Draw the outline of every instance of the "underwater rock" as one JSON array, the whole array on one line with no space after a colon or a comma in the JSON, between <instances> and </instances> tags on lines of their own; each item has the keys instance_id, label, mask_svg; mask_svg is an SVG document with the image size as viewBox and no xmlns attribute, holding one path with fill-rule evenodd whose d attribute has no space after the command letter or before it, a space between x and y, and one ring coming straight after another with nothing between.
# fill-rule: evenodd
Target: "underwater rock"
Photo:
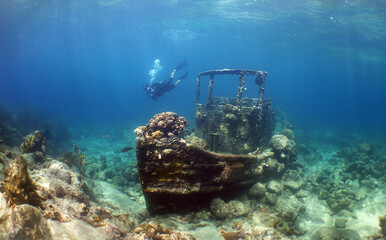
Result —
<instances>
[{"instance_id":1,"label":"underwater rock","mask_svg":"<svg viewBox=\"0 0 386 240\"><path fill-rule=\"evenodd\" d=\"M384 159L379 162L380 163L375 163L372 165L368 166L369 172L367 175L370 175L375 178L378 179L384 176L385 176L386 168L386 159Z\"/></svg>"},{"instance_id":2,"label":"underwater rock","mask_svg":"<svg viewBox=\"0 0 386 240\"><path fill-rule=\"evenodd\" d=\"M274 205L276 204L278 200L278 196L276 194L267 192L265 193L264 202L265 202L270 205Z\"/></svg>"},{"instance_id":3,"label":"underwater rock","mask_svg":"<svg viewBox=\"0 0 386 240\"><path fill-rule=\"evenodd\" d=\"M269 157L263 164L264 164L264 171L267 172L268 175L275 175L279 174L285 169L285 165L282 163L280 163L274 158Z\"/></svg>"},{"instance_id":4,"label":"underwater rock","mask_svg":"<svg viewBox=\"0 0 386 240\"><path fill-rule=\"evenodd\" d=\"M226 207L226 203L220 198L214 198L210 203L210 208L212 212L216 217L220 219L224 219L227 218L229 213L227 208Z\"/></svg>"},{"instance_id":5,"label":"underwater rock","mask_svg":"<svg viewBox=\"0 0 386 240\"><path fill-rule=\"evenodd\" d=\"M120 175L117 175L112 178L112 182L117 186L120 187L124 187L128 185L128 183L126 179Z\"/></svg>"},{"instance_id":6,"label":"underwater rock","mask_svg":"<svg viewBox=\"0 0 386 240\"><path fill-rule=\"evenodd\" d=\"M287 128L288 129L283 129L280 133L280 135L282 135L286 136L289 140L293 140L295 138L294 134L292 130Z\"/></svg>"},{"instance_id":7,"label":"underwater rock","mask_svg":"<svg viewBox=\"0 0 386 240\"><path fill-rule=\"evenodd\" d=\"M44 217L63 223L68 223L78 219L80 219L95 227L106 226L106 227L100 230L106 235L113 234L114 231L121 232L116 229L117 225L112 222L118 220L111 214L112 210L98 206L89 199L88 190L80 174L76 171L71 169L65 164L56 160L45 163L51 165L46 168L41 169L38 171L34 171L33 177L37 178L36 184L40 186L42 192L49 197L43 203L44 209ZM114 225L110 227L108 224Z\"/></svg>"},{"instance_id":8,"label":"underwater rock","mask_svg":"<svg viewBox=\"0 0 386 240\"><path fill-rule=\"evenodd\" d=\"M322 183L324 181L329 180L331 175L331 171L327 169L323 169L318 175L316 178L316 182L318 183Z\"/></svg>"},{"instance_id":9,"label":"underwater rock","mask_svg":"<svg viewBox=\"0 0 386 240\"><path fill-rule=\"evenodd\" d=\"M71 171L67 165L58 161L52 161L50 166L46 169L44 169L40 172L43 172L50 183L50 188L51 186L54 188L49 190L57 190L54 186L60 185L62 188L65 196L78 202L87 203L89 199L85 192L86 187L82 178L80 174L74 171Z\"/></svg>"},{"instance_id":10,"label":"underwater rock","mask_svg":"<svg viewBox=\"0 0 386 240\"><path fill-rule=\"evenodd\" d=\"M295 196L298 198L303 198L308 196L311 194L309 192L301 189L301 190L298 191Z\"/></svg>"},{"instance_id":11,"label":"underwater rock","mask_svg":"<svg viewBox=\"0 0 386 240\"><path fill-rule=\"evenodd\" d=\"M345 228L345 225L347 221L347 219L343 218L337 218L336 220L335 218L335 222L334 226L337 228Z\"/></svg>"},{"instance_id":12,"label":"underwater rock","mask_svg":"<svg viewBox=\"0 0 386 240\"><path fill-rule=\"evenodd\" d=\"M45 137L44 137L42 132L38 130L37 131L36 130L32 136L32 134L27 136L26 136L24 141L20 146L20 150L24 153L31 153L39 151L45 154L46 151L44 150L46 149L45 142Z\"/></svg>"},{"instance_id":13,"label":"underwater rock","mask_svg":"<svg viewBox=\"0 0 386 240\"><path fill-rule=\"evenodd\" d=\"M254 227L250 229L248 228L246 229L241 226L238 227L232 226L233 231L226 231L226 230L225 226L220 232L221 237L222 236L224 240L242 240L240 239L249 240L278 240L283 239L276 230L270 228L260 227Z\"/></svg>"},{"instance_id":14,"label":"underwater rock","mask_svg":"<svg viewBox=\"0 0 386 240\"><path fill-rule=\"evenodd\" d=\"M282 135L273 135L271 139L269 144L273 149L275 151L284 151L290 148L290 141L286 136Z\"/></svg>"},{"instance_id":15,"label":"underwater rock","mask_svg":"<svg viewBox=\"0 0 386 240\"><path fill-rule=\"evenodd\" d=\"M297 230L297 229L292 222L289 222L284 219L279 219L274 225L275 229L276 229L282 233L286 235L300 235L304 234L304 233Z\"/></svg>"},{"instance_id":16,"label":"underwater rock","mask_svg":"<svg viewBox=\"0 0 386 240\"><path fill-rule=\"evenodd\" d=\"M60 184L56 183L52 183L52 181L49 185L50 192L55 196L61 198L63 198L66 194L63 188Z\"/></svg>"},{"instance_id":17,"label":"underwater rock","mask_svg":"<svg viewBox=\"0 0 386 240\"><path fill-rule=\"evenodd\" d=\"M102 155L100 158L100 161L101 169L106 169L107 167L107 160L106 156Z\"/></svg>"},{"instance_id":18,"label":"underwater rock","mask_svg":"<svg viewBox=\"0 0 386 240\"><path fill-rule=\"evenodd\" d=\"M43 240L48 239L52 239L52 234L46 220L41 213L39 209L30 205L26 204L21 204L23 205L18 205L13 208L7 208L1 217L0 224L0 232L6 233L3 235L0 234L0 239L41 239Z\"/></svg>"},{"instance_id":19,"label":"underwater rock","mask_svg":"<svg viewBox=\"0 0 386 240\"><path fill-rule=\"evenodd\" d=\"M318 199L325 200L329 197L330 193L329 195L329 192L324 189L322 189L319 194L318 197Z\"/></svg>"},{"instance_id":20,"label":"underwater rock","mask_svg":"<svg viewBox=\"0 0 386 240\"><path fill-rule=\"evenodd\" d=\"M115 173L114 171L110 169L106 169L106 172L105 170L104 175L105 179L112 179L114 177Z\"/></svg>"},{"instance_id":21,"label":"underwater rock","mask_svg":"<svg viewBox=\"0 0 386 240\"><path fill-rule=\"evenodd\" d=\"M2 183L1 188L2 191L7 200L12 204L24 204L26 203L38 207L42 207L42 202L43 198L38 194L36 186L33 182L29 174L28 168L28 164L21 155L13 160L4 173L4 183Z\"/></svg>"},{"instance_id":22,"label":"underwater rock","mask_svg":"<svg viewBox=\"0 0 386 240\"><path fill-rule=\"evenodd\" d=\"M278 194L282 192L283 188L283 185L279 182L275 180L272 180L267 183L267 187L266 187L269 192Z\"/></svg>"},{"instance_id":23,"label":"underwater rock","mask_svg":"<svg viewBox=\"0 0 386 240\"><path fill-rule=\"evenodd\" d=\"M294 193L298 192L304 183L302 180L298 180L298 181L290 179L290 180L285 181L284 183L284 187L288 189L293 193Z\"/></svg>"},{"instance_id":24,"label":"underwater rock","mask_svg":"<svg viewBox=\"0 0 386 240\"><path fill-rule=\"evenodd\" d=\"M142 224L133 231L135 232L128 235L129 239L136 240L158 239L163 240L195 240L195 239L191 234L180 232L165 228L158 223L155 223L152 222L148 223L144 223Z\"/></svg>"},{"instance_id":25,"label":"underwater rock","mask_svg":"<svg viewBox=\"0 0 386 240\"><path fill-rule=\"evenodd\" d=\"M72 173L69 169L67 165L56 161L55 161L51 163L51 164L48 168L48 173L60 180L66 182L64 183L71 184L72 182Z\"/></svg>"},{"instance_id":26,"label":"underwater rock","mask_svg":"<svg viewBox=\"0 0 386 240\"><path fill-rule=\"evenodd\" d=\"M87 161L87 159L83 153L79 148L78 146L74 144L73 147L74 148L74 152L69 151L62 154L61 160L71 167L75 167L82 173L83 173L83 169Z\"/></svg>"},{"instance_id":27,"label":"underwater rock","mask_svg":"<svg viewBox=\"0 0 386 240\"><path fill-rule=\"evenodd\" d=\"M113 215L108 219L110 223L112 223L108 225L114 224L113 225L119 228L119 233L122 234L122 233L127 234L135 229L136 224L131 215L126 213L127 214L123 214ZM109 229L113 229L112 227L107 228Z\"/></svg>"},{"instance_id":28,"label":"underwater rock","mask_svg":"<svg viewBox=\"0 0 386 240\"><path fill-rule=\"evenodd\" d=\"M330 208L334 214L344 209L349 210L349 207L351 203L350 199L346 198L336 199L332 197L328 197L326 201L327 204Z\"/></svg>"},{"instance_id":29,"label":"underwater rock","mask_svg":"<svg viewBox=\"0 0 386 240\"><path fill-rule=\"evenodd\" d=\"M358 218L355 214L350 212L351 211L345 210L344 209L342 210L337 213L336 212L336 216L341 217L347 219L349 218L358 219Z\"/></svg>"},{"instance_id":30,"label":"underwater rock","mask_svg":"<svg viewBox=\"0 0 386 240\"><path fill-rule=\"evenodd\" d=\"M381 229L380 231L383 236L386 236L386 215L379 217L379 225Z\"/></svg>"},{"instance_id":31,"label":"underwater rock","mask_svg":"<svg viewBox=\"0 0 386 240\"><path fill-rule=\"evenodd\" d=\"M122 175L127 181L128 182L139 182L139 178L137 170L133 165L133 167L127 168L123 171Z\"/></svg>"},{"instance_id":32,"label":"underwater rock","mask_svg":"<svg viewBox=\"0 0 386 240\"><path fill-rule=\"evenodd\" d=\"M339 240L344 239L355 240L359 240L361 239L359 234L355 231L350 229L340 229L332 227L322 227L316 231L312 238L314 240L327 240L325 239L332 240Z\"/></svg>"},{"instance_id":33,"label":"underwater rock","mask_svg":"<svg viewBox=\"0 0 386 240\"><path fill-rule=\"evenodd\" d=\"M250 196L257 199L261 198L265 196L265 192L267 191L266 187L261 183L256 183L250 188L248 193L249 195Z\"/></svg>"},{"instance_id":34,"label":"underwater rock","mask_svg":"<svg viewBox=\"0 0 386 240\"><path fill-rule=\"evenodd\" d=\"M244 230L232 231L227 232L227 231L222 230L221 229L220 234L224 239L225 240L234 240L243 239L247 239L248 235Z\"/></svg>"},{"instance_id":35,"label":"underwater rock","mask_svg":"<svg viewBox=\"0 0 386 240\"><path fill-rule=\"evenodd\" d=\"M275 153L276 158L281 160L285 162L292 162L296 160L296 145L294 141L293 140L289 140L286 136L282 135L273 135L269 143Z\"/></svg>"},{"instance_id":36,"label":"underwater rock","mask_svg":"<svg viewBox=\"0 0 386 240\"><path fill-rule=\"evenodd\" d=\"M239 217L247 214L246 208L243 203L239 201L233 200L228 203L226 203L220 198L216 198L212 200L210 204L210 208L212 212L217 218L221 219Z\"/></svg>"},{"instance_id":37,"label":"underwater rock","mask_svg":"<svg viewBox=\"0 0 386 240\"><path fill-rule=\"evenodd\" d=\"M280 197L274 207L273 207L279 218L274 225L276 229L283 233L287 235L300 235L304 233L299 229L296 223L298 216L306 210L303 201L302 201L291 195L289 195L284 197L284 196Z\"/></svg>"},{"instance_id":38,"label":"underwater rock","mask_svg":"<svg viewBox=\"0 0 386 240\"><path fill-rule=\"evenodd\" d=\"M40 151L36 151L38 152L34 152L32 156L35 162L37 163L41 163L45 161L46 157L44 153Z\"/></svg>"},{"instance_id":39,"label":"underwater rock","mask_svg":"<svg viewBox=\"0 0 386 240\"><path fill-rule=\"evenodd\" d=\"M85 167L85 175L92 179L97 178L98 173L102 170L100 169L105 169L108 167L106 166L105 168L101 168L101 165L97 163L91 163L86 166L88 167Z\"/></svg>"},{"instance_id":40,"label":"underwater rock","mask_svg":"<svg viewBox=\"0 0 386 240\"><path fill-rule=\"evenodd\" d=\"M371 145L368 143L362 143L358 145L358 150L359 152L364 154L367 155L372 155L373 153L373 149L372 145Z\"/></svg>"}]
</instances>

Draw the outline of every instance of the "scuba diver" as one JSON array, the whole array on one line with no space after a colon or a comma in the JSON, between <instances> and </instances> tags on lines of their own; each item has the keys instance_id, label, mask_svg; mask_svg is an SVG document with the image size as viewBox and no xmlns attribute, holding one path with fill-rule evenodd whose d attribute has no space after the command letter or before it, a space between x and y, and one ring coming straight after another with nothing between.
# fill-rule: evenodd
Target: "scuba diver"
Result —
<instances>
[{"instance_id":1,"label":"scuba diver","mask_svg":"<svg viewBox=\"0 0 386 240\"><path fill-rule=\"evenodd\" d=\"M174 68L169 78L163 81L159 82L155 82L150 84L146 84L143 88L146 93L154 100L157 100L157 98L163 95L167 92L172 90L173 89L179 84L181 80L187 77L188 73L186 72L173 83L175 75L176 72L181 69L186 67L188 65L187 61L183 61L178 65Z\"/></svg>"}]
</instances>

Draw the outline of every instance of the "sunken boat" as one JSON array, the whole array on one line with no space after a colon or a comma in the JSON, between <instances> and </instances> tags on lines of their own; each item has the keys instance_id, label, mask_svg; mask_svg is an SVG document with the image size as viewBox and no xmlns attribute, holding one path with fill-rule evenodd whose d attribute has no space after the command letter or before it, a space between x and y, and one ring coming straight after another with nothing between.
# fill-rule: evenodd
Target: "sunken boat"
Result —
<instances>
[{"instance_id":1,"label":"sunken boat","mask_svg":"<svg viewBox=\"0 0 386 240\"><path fill-rule=\"evenodd\" d=\"M274 153L262 153L261 148L267 145L272 133L274 122L274 113L269 99L264 99L265 83L267 72L238 69L223 69L198 73L196 95L195 131L187 137L183 131L189 124L186 119L172 112L166 112L155 115L146 126L136 128L136 151L138 172L148 211L154 214L194 211L207 206L213 198L218 197L229 199L240 193L263 177L264 173L264 160ZM220 76L220 81L223 75L238 75L237 97L213 97L214 80L215 76ZM257 98L243 98L245 81L252 78L258 87ZM200 103L200 81L207 76L209 80L208 96L205 102Z\"/></svg>"}]
</instances>

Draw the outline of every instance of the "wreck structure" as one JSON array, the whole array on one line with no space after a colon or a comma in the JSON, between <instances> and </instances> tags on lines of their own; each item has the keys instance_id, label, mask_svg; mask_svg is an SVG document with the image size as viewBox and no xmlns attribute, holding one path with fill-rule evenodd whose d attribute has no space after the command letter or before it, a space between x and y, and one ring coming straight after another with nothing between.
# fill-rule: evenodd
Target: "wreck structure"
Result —
<instances>
[{"instance_id":1,"label":"wreck structure","mask_svg":"<svg viewBox=\"0 0 386 240\"><path fill-rule=\"evenodd\" d=\"M256 150L259 146L266 145L270 139L273 126L273 112L270 99L264 101L265 81L268 72L234 69L217 70L198 73L196 91L196 113L195 117L196 123L196 136L205 139L208 144L209 150L219 152L238 154L246 154ZM214 79L216 75L238 75L238 83L237 98L219 97L213 97ZM242 98L245 87L245 78L249 76L254 77L255 82L259 87L259 98ZM209 76L209 85L207 101L201 104L199 101L200 93L200 87L201 77Z\"/></svg>"},{"instance_id":2,"label":"wreck structure","mask_svg":"<svg viewBox=\"0 0 386 240\"><path fill-rule=\"evenodd\" d=\"M274 153L261 153L260 148L268 143L274 123L273 113L270 100L264 100L264 89L267 72L235 69L224 69L199 73L197 78L196 101L196 123L195 134L185 138L181 138L181 133L189 124L186 119L171 112L166 112L155 115L146 126L139 127L134 131L137 135L136 144L137 163L140 180L148 209L150 213L186 212L206 207L213 198L218 197L230 198L250 186L263 177L264 171L263 161ZM238 75L238 89L236 98L213 97L214 76L225 74ZM253 77L259 88L259 98L242 98L246 78ZM209 76L208 100L204 103L199 103L201 78Z\"/></svg>"}]
</instances>

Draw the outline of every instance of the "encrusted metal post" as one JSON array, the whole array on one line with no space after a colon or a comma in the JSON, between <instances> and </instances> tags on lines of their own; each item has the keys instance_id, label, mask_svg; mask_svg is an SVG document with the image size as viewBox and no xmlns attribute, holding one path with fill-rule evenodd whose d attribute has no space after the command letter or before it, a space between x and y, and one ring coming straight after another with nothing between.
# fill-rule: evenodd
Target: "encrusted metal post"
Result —
<instances>
[{"instance_id":1,"label":"encrusted metal post","mask_svg":"<svg viewBox=\"0 0 386 240\"><path fill-rule=\"evenodd\" d=\"M200 78L198 75L196 83L196 103L199 103L200 89Z\"/></svg>"},{"instance_id":2,"label":"encrusted metal post","mask_svg":"<svg viewBox=\"0 0 386 240\"><path fill-rule=\"evenodd\" d=\"M237 103L238 105L242 102L241 101L244 89L245 83L245 81L244 74L240 74L239 77L239 83L237 97Z\"/></svg>"},{"instance_id":3,"label":"encrusted metal post","mask_svg":"<svg viewBox=\"0 0 386 240\"><path fill-rule=\"evenodd\" d=\"M211 73L210 76L209 84L208 95L207 104L210 104L212 101L213 93L214 77L214 73Z\"/></svg>"},{"instance_id":4,"label":"encrusted metal post","mask_svg":"<svg viewBox=\"0 0 386 240\"><path fill-rule=\"evenodd\" d=\"M265 84L265 80L267 73L262 71L259 71L259 75L257 75L255 82L257 84L260 86L259 93L259 105L258 103L259 114L258 119L260 123L262 118L263 112L263 104L264 98Z\"/></svg>"}]
</instances>

